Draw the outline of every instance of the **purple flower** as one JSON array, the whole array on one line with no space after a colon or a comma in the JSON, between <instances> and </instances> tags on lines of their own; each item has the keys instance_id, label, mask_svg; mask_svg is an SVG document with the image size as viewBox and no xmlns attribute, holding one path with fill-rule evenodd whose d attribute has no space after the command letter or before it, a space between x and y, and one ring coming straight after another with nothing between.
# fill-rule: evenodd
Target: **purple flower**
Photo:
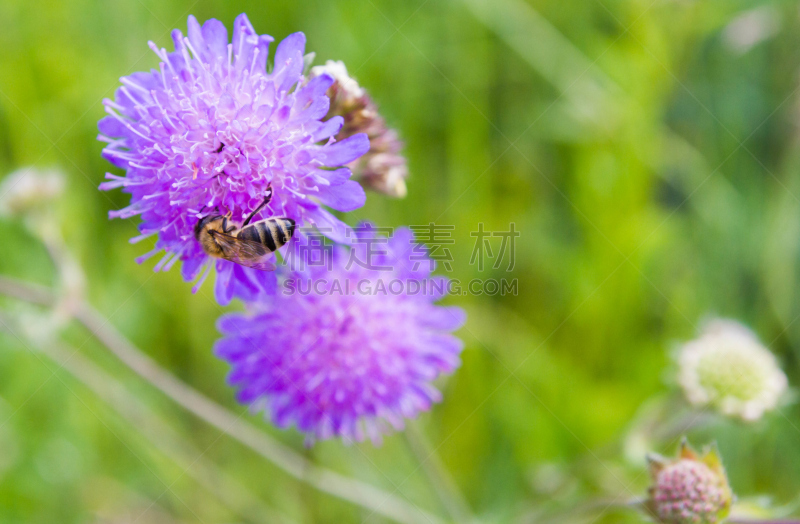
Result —
<instances>
[{"instance_id":1,"label":"purple flower","mask_svg":"<svg viewBox=\"0 0 800 524\"><path fill-rule=\"evenodd\" d=\"M167 270L179 259L183 264L182 273L185 280L194 280L205 266L201 282L213 264L194 237L193 229L200 218L212 213L230 213L239 223L261 204L269 188L275 196L255 219L277 216L291 217L300 225L315 226L337 241L345 241L349 228L322 206L345 212L363 206L366 196L347 168L330 169L353 162L370 148L366 135L359 135L337 142L333 139L343 124L342 117L323 121L331 103L326 93L334 80L325 74L306 82L303 76L305 36L301 33L291 34L276 47L272 72L267 72L268 47L273 37L257 34L244 13L235 20L232 44L222 23L211 18L201 27L193 15L188 18L188 38L176 29L172 34L175 50L172 54L149 43L161 60L160 69L125 76L113 100L103 101L109 115L99 122L100 140L108 143L102 156L127 173L122 177L108 173L102 191L120 187L132 195L129 207L109 213L111 218L141 215L140 233L132 242L157 234L156 249L138 261L165 249L167 253L154 269ZM217 299L226 304L236 292L244 298L274 287L274 276L217 259Z\"/></svg>"},{"instance_id":2,"label":"purple flower","mask_svg":"<svg viewBox=\"0 0 800 524\"><path fill-rule=\"evenodd\" d=\"M294 425L311 440L338 437L359 441L367 437L377 443L382 433L403 428L405 418L412 418L442 398L431 382L441 374L451 372L460 365L461 340L450 334L466 320L462 309L433 304L447 292L447 279L431 276L432 263L423 247L414 244L413 234L407 229L397 230L392 238L378 237L370 226L361 227L351 249L339 245L330 251L330 267L310 264L310 260L324 260L324 254L303 256L306 267L289 271L282 292L249 305L249 314L230 314L220 319L219 330L225 335L215 346L215 354L233 365L228 381L238 389L237 401L266 411L278 427ZM304 249L310 244L302 238L293 244Z\"/></svg>"}]
</instances>

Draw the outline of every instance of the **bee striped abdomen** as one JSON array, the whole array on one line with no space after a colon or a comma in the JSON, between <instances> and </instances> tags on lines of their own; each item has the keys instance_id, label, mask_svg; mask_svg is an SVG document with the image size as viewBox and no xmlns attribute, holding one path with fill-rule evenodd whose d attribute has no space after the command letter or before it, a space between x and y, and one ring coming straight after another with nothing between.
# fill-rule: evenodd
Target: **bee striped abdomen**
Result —
<instances>
[{"instance_id":1,"label":"bee striped abdomen","mask_svg":"<svg viewBox=\"0 0 800 524\"><path fill-rule=\"evenodd\" d=\"M284 218L269 218L246 226L238 232L237 237L238 238L259 243L267 247L270 251L274 251L286 244L293 234L295 224L293 220Z\"/></svg>"},{"instance_id":2,"label":"bee striped abdomen","mask_svg":"<svg viewBox=\"0 0 800 524\"><path fill-rule=\"evenodd\" d=\"M273 220L260 221L252 226L257 229L262 239L262 243L269 249L274 252L277 249L275 231L276 227Z\"/></svg>"},{"instance_id":3,"label":"bee striped abdomen","mask_svg":"<svg viewBox=\"0 0 800 524\"><path fill-rule=\"evenodd\" d=\"M258 228L254 227L258 224L253 224L243 228L236 233L236 237L243 240L246 240L262 244L264 243L259 231Z\"/></svg>"},{"instance_id":4,"label":"bee striped abdomen","mask_svg":"<svg viewBox=\"0 0 800 524\"><path fill-rule=\"evenodd\" d=\"M288 224L286 219L275 220L275 226L277 235L276 238L280 246L284 245L288 240L291 236L291 234L288 230L289 227L293 227L293 223Z\"/></svg>"}]
</instances>

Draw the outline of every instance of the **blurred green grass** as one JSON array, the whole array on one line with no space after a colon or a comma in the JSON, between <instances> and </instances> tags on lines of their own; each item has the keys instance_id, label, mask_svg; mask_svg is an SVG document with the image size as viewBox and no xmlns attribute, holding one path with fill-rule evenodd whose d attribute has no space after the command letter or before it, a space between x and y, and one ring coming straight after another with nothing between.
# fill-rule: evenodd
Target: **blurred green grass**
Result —
<instances>
[{"instance_id":1,"label":"blurred green grass","mask_svg":"<svg viewBox=\"0 0 800 524\"><path fill-rule=\"evenodd\" d=\"M709 313L734 317L752 326L781 359L792 383L797 383L800 340L798 288L800 241L800 155L797 111L800 20L797 2L653 0L529 1L516 0L312 1L293 2L5 0L0 13L0 174L27 165L58 165L69 175L69 193L59 205L64 233L89 274L91 301L124 333L161 364L198 389L240 412L225 381L226 366L210 354L220 309L212 300L210 284L194 297L176 271L158 274L132 261L148 247L128 244L136 221L107 221L106 212L124 206L126 195L95 190L108 169L95 139L102 98L112 95L120 76L158 65L146 41L171 48L168 30L185 27L187 14L222 20L229 28L236 14L246 11L257 30L280 38L302 29L317 60L342 59L406 140L412 176L405 201L373 196L346 220L370 219L383 226L436 223L454 225L454 278L519 278L519 296L450 298L469 310L462 369L442 383L446 400L419 421L476 513L493 522L508 521L527 510L594 496L644 494L644 471L598 452L619 438L643 401L669 388L669 349L690 336ZM66 372L50 370L12 336L0 335L0 523L132 521L154 500L158 509L139 521L231 522L237 518L147 443L133 428ZM150 405L219 467L236 477L270 505L302 522L363 521L368 514L297 483L143 385L76 327L67 337ZM700 441L718 439L735 490L740 496L770 493L777 502L789 502L800 491L800 410L792 404L753 428L722 421L691 436ZM388 437L381 448L326 442L304 450L300 435L262 427L315 460L398 493L432 512L440 508L401 435ZM5 222L0 273L50 285L54 277L43 249L14 222ZM514 271L479 271L468 263L479 222L491 230L505 230L512 221L520 232ZM778 24L774 34L743 52L732 46L726 28L739 15L754 8L768 9ZM547 467L577 479L554 494L537 481ZM638 522L635 516L610 512L602 522ZM574 473L567 465L587 455L591 466Z\"/></svg>"}]
</instances>

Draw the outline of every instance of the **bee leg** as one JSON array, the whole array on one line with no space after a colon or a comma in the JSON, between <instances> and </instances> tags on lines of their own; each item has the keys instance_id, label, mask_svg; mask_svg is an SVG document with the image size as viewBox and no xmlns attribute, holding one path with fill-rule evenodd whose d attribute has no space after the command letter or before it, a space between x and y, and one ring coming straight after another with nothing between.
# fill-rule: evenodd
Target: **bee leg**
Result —
<instances>
[{"instance_id":1,"label":"bee leg","mask_svg":"<svg viewBox=\"0 0 800 524\"><path fill-rule=\"evenodd\" d=\"M247 226L255 215L259 212L271 201L272 197L272 189L268 187L266 195L264 199L260 205L250 214L244 222L242 227Z\"/></svg>"},{"instance_id":2,"label":"bee leg","mask_svg":"<svg viewBox=\"0 0 800 524\"><path fill-rule=\"evenodd\" d=\"M229 233L237 228L228 222L231 220L232 215L232 211L230 211L225 215L223 216L223 220L221 226L224 233Z\"/></svg>"},{"instance_id":3,"label":"bee leg","mask_svg":"<svg viewBox=\"0 0 800 524\"><path fill-rule=\"evenodd\" d=\"M271 187L271 182L270 184L267 188L265 193L265 197L264 201L262 205L267 205L271 200L273 195L273 191Z\"/></svg>"}]
</instances>

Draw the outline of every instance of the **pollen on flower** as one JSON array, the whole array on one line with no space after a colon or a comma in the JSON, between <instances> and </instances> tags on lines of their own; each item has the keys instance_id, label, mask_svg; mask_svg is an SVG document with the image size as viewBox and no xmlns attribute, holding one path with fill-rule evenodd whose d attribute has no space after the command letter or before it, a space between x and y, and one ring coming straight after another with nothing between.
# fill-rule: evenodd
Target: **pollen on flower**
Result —
<instances>
[{"instance_id":1,"label":"pollen on flower","mask_svg":"<svg viewBox=\"0 0 800 524\"><path fill-rule=\"evenodd\" d=\"M707 325L700 337L684 345L681 349L678 359L679 369L678 380L689 402L698 406L712 406L727 416L735 416L747 421L755 421L777 405L787 386L786 376L779 367L773 354L761 344L752 332L740 324L729 320L715 320Z\"/></svg>"},{"instance_id":2,"label":"pollen on flower","mask_svg":"<svg viewBox=\"0 0 800 524\"><path fill-rule=\"evenodd\" d=\"M139 240L156 234L156 249L143 258L165 250L167 254L155 268L167 270L181 260L184 278L191 281L213 264L195 238L194 227L203 216L230 213L233 221L240 222L261 205L270 190L273 198L254 219L283 216L305 226L315 226L336 241L346 241L349 228L327 210L350 211L364 205L364 190L351 179L348 165L370 149L367 135L353 134L344 139L334 138L344 123L342 116L323 121L331 104L327 92L335 79L322 74L307 82L303 78L305 38L301 32L287 36L275 49L272 70L266 68L272 36L257 34L244 13L235 20L231 42L224 24L211 18L201 26L192 15L188 21L188 36L173 30L174 53L149 44L160 60L159 68L123 77L114 99L103 101L108 115L99 122L100 140L107 143L102 155L114 165L126 171L125 176L107 173L109 181L99 186L103 190L121 188L132 196L130 206L110 213L111 217L141 216ZM218 259L217 298L225 304L236 290L249 294L274 286L274 278Z\"/></svg>"},{"instance_id":3,"label":"pollen on flower","mask_svg":"<svg viewBox=\"0 0 800 524\"><path fill-rule=\"evenodd\" d=\"M377 106L369 95L348 72L343 62L329 60L324 65L312 67L309 74L311 78L329 74L335 81L329 90L331 105L328 115L329 118L340 116L344 118L344 125L337 135L337 139L343 139L358 133L366 133L370 140L370 148L367 154L349 164L355 175L365 187L392 197L402 198L406 196L407 190L405 181L408 176L408 170L405 157L401 153L403 144L395 130L388 127Z\"/></svg>"}]
</instances>

